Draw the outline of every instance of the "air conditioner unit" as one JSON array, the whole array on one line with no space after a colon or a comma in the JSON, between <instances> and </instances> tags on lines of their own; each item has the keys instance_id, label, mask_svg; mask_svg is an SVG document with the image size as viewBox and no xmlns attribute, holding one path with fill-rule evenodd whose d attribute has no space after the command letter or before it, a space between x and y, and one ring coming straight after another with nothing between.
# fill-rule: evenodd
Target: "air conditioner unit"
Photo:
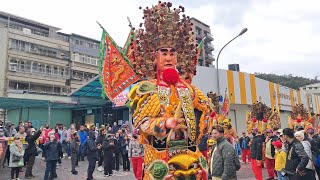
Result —
<instances>
[{"instance_id":1,"label":"air conditioner unit","mask_svg":"<svg viewBox=\"0 0 320 180\"><path fill-rule=\"evenodd\" d=\"M17 70L17 66L9 66L9 71L11 71L16 72Z\"/></svg>"}]
</instances>

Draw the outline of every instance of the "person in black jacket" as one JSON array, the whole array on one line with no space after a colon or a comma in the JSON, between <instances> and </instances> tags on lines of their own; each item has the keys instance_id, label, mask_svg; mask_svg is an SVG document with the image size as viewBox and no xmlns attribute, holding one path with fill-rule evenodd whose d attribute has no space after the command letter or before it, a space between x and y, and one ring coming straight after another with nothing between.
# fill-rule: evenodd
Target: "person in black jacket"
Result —
<instances>
[{"instance_id":1,"label":"person in black jacket","mask_svg":"<svg viewBox=\"0 0 320 180\"><path fill-rule=\"evenodd\" d=\"M72 171L71 169L72 174L77 175L78 173L79 172L75 170L77 169L75 169L78 162L78 156L79 152L80 144L78 137L77 131L75 131L72 135L72 141L70 146L71 150L71 159Z\"/></svg>"},{"instance_id":2,"label":"person in black jacket","mask_svg":"<svg viewBox=\"0 0 320 180\"><path fill-rule=\"evenodd\" d=\"M309 161L309 158L304 149L303 145L294 137L294 133L292 129L286 127L283 131L283 135L285 139L288 144L288 151L286 161L285 169L289 180L301 180L303 179L305 174L305 170L304 170L307 165Z\"/></svg>"},{"instance_id":3,"label":"person in black jacket","mask_svg":"<svg viewBox=\"0 0 320 180\"><path fill-rule=\"evenodd\" d=\"M311 148L313 156L316 158L319 156L320 156L320 138L318 134L315 134L315 130L311 127L310 128L306 128L306 129L308 136L308 140L309 140L311 144ZM320 167L316 165L315 164L315 169L319 177L320 177Z\"/></svg>"},{"instance_id":4,"label":"person in black jacket","mask_svg":"<svg viewBox=\"0 0 320 180\"><path fill-rule=\"evenodd\" d=\"M99 132L99 136L97 137L96 144L99 145L99 144L102 145L104 140L105 140L105 129L101 128ZM100 171L99 168L102 168L103 160L103 151L102 149L98 149L98 171Z\"/></svg>"},{"instance_id":5,"label":"person in black jacket","mask_svg":"<svg viewBox=\"0 0 320 180\"><path fill-rule=\"evenodd\" d=\"M253 138L250 145L251 153L250 158L251 156L252 169L254 173L257 180L262 180L262 154L263 138L261 134L261 132L259 132L257 128L253 128L252 131Z\"/></svg>"},{"instance_id":6,"label":"person in black jacket","mask_svg":"<svg viewBox=\"0 0 320 180\"><path fill-rule=\"evenodd\" d=\"M208 145L207 147L208 136L206 133L200 140L200 144L199 142L198 147L202 154L207 160L208 158Z\"/></svg>"},{"instance_id":7,"label":"person in black jacket","mask_svg":"<svg viewBox=\"0 0 320 180\"><path fill-rule=\"evenodd\" d=\"M120 153L122 153L123 163L123 171L130 171L130 162L128 156L129 145L130 141L128 136L127 133L124 137L124 138L121 143L122 152Z\"/></svg>"},{"instance_id":8,"label":"person in black jacket","mask_svg":"<svg viewBox=\"0 0 320 180\"><path fill-rule=\"evenodd\" d=\"M115 153L114 151L115 157L115 170L118 171L119 171L119 166L120 162L119 161L121 149L121 139L119 134L118 131L115 135L114 141L115 149Z\"/></svg>"},{"instance_id":9,"label":"person in black jacket","mask_svg":"<svg viewBox=\"0 0 320 180\"><path fill-rule=\"evenodd\" d=\"M115 150L114 138L112 140L110 135L107 135L107 137L104 141L102 147L103 147L104 161L104 175L107 176L112 176L112 170L113 154Z\"/></svg>"},{"instance_id":10,"label":"person in black jacket","mask_svg":"<svg viewBox=\"0 0 320 180\"><path fill-rule=\"evenodd\" d=\"M54 133L49 136L50 141L44 144L44 148L46 151L46 158L45 156L46 162L46 168L44 178L44 180L48 180L49 179L51 180L57 177L56 170L57 160L63 157L62 146L60 142L56 140Z\"/></svg>"},{"instance_id":11,"label":"person in black jacket","mask_svg":"<svg viewBox=\"0 0 320 180\"><path fill-rule=\"evenodd\" d=\"M89 138L86 142L87 150L87 157L89 164L88 163L87 176L87 180L93 180L93 173L95 169L97 158L97 150L100 149L101 149L101 145L98 145L98 147L95 143L95 133L94 131L90 131L88 134Z\"/></svg>"},{"instance_id":12,"label":"person in black jacket","mask_svg":"<svg viewBox=\"0 0 320 180\"><path fill-rule=\"evenodd\" d=\"M27 133L26 140L28 144L28 148L25 150L26 164L27 164L26 166L25 179L30 179L34 177L35 177L32 173L32 169L35 161L35 157L38 155L37 150L37 146L35 141L39 138L42 132L43 131L39 130L36 132L34 128L31 128L27 130L26 135Z\"/></svg>"}]
</instances>

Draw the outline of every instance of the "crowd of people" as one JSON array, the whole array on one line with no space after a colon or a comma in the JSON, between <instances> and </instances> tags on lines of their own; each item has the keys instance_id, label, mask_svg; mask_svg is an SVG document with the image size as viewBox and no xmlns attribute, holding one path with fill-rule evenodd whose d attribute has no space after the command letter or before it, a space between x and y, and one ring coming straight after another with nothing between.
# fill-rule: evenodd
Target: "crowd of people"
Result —
<instances>
[{"instance_id":1,"label":"crowd of people","mask_svg":"<svg viewBox=\"0 0 320 180\"><path fill-rule=\"evenodd\" d=\"M278 179L279 180L288 180L309 179L307 180L319 179L320 167L319 161L320 153L320 137L314 128L310 127L303 128L305 127L300 126L295 128L295 130L289 128L281 129L275 128L266 130L265 132L261 132L257 129L252 129L252 136L250 137L244 132L242 133L242 137L240 137L238 143L241 149L242 163L252 163L252 169L257 180L262 180L262 168L266 166L268 175L268 180Z\"/></svg>"},{"instance_id":2,"label":"crowd of people","mask_svg":"<svg viewBox=\"0 0 320 180\"><path fill-rule=\"evenodd\" d=\"M104 171L104 176L112 176L114 171L119 171L122 164L124 171L130 171L130 160L135 175L137 179L142 179L143 146L138 143L138 135L137 131L131 132L127 124L120 126L115 122L112 126L106 125L101 125L100 127L81 125L77 128L73 123L68 130L65 125L58 125L53 128L46 125L38 130L31 125L33 124L29 121L24 123L20 121L16 128L13 124L9 124L5 127L1 125L2 132L0 136L14 139L7 148L4 164L11 168L11 179L18 180L20 172L23 172L22 168L25 167L25 179L30 179L35 178L32 168L38 155L42 153L42 158L46 163L44 180L58 178L56 171L57 167L62 165L62 159L71 159L71 173L78 176L77 166L79 166L79 161L84 161L86 156L88 161L87 180L93 180L93 173L96 168L96 162L98 165L97 171Z\"/></svg>"},{"instance_id":3,"label":"crowd of people","mask_svg":"<svg viewBox=\"0 0 320 180\"><path fill-rule=\"evenodd\" d=\"M98 165L97 170L103 172L105 176L112 176L114 171L119 171L122 164L122 171L130 171L130 163L136 178L137 179L142 179L142 170L144 147L138 141L139 134L135 129L132 133L127 125L119 126L115 122L113 126L106 125L102 125L98 128L93 125L89 127L81 125L77 129L73 123L68 129L63 125L52 128L47 125L37 130L33 127L31 122L19 122L17 127L10 123L6 128L1 124L1 135L7 137L12 137L13 140L7 149L5 162L11 169L11 179L19 180L19 174L25 166L25 179L31 179L35 177L33 174L33 166L38 155L42 153L42 159L46 162L46 166L44 180L57 178L56 167L62 164L61 159L66 158L71 159L71 165L70 170L72 174L77 175L77 167L80 161L88 160L87 179L92 180L94 171ZM263 180L262 168L266 167L268 175L268 180L279 179L279 180L318 179L320 171L319 161L320 153L320 137L314 128L310 127L298 127L293 130L289 128L281 129L269 129L264 132L260 132L257 128L252 129L252 133L248 136L245 131L240 138L236 138L235 143L230 143L224 135L224 128L221 126L217 126L212 129L211 136L206 135L200 141L199 148L205 157L208 159L210 167L210 178L215 179L237 179L236 173L240 168L239 156L240 154L242 163L251 163L253 172L257 180ZM210 153L207 142L212 139L216 142Z\"/></svg>"}]
</instances>

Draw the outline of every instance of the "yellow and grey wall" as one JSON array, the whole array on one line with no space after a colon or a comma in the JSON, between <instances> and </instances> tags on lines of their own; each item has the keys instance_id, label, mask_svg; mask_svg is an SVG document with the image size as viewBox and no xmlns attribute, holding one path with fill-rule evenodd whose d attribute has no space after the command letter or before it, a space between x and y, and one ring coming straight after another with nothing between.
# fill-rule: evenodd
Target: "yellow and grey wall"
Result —
<instances>
[{"instance_id":1,"label":"yellow and grey wall","mask_svg":"<svg viewBox=\"0 0 320 180\"><path fill-rule=\"evenodd\" d=\"M226 92L229 97L231 105L229 116L233 121L233 125L237 128L238 132L245 130L245 112L250 110L250 106L258 99L270 107L279 107L281 111L281 119L282 127L287 127L287 123L288 117L291 113L292 107L297 103L303 103L308 110L316 114L320 114L320 98L312 94L308 94L271 82L255 77L255 75L242 72L238 72L226 70L219 70L219 79L220 93L223 97ZM197 74L192 82L195 85L205 93L210 91L217 92L217 69L199 66L197 68Z\"/></svg>"}]
</instances>

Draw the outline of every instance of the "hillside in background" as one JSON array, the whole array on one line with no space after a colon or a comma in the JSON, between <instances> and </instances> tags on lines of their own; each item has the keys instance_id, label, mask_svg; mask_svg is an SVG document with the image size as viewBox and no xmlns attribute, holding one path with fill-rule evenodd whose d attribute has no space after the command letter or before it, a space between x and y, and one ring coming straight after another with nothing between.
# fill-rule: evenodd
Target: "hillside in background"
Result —
<instances>
[{"instance_id":1,"label":"hillside in background","mask_svg":"<svg viewBox=\"0 0 320 180\"><path fill-rule=\"evenodd\" d=\"M316 75L316 77L312 79L303 77L295 76L291 75L293 74L285 75L268 74L264 73L255 73L255 76L262 79L272 82L280 84L284 86L299 90L299 87L311 84L320 82L320 81Z\"/></svg>"}]
</instances>

